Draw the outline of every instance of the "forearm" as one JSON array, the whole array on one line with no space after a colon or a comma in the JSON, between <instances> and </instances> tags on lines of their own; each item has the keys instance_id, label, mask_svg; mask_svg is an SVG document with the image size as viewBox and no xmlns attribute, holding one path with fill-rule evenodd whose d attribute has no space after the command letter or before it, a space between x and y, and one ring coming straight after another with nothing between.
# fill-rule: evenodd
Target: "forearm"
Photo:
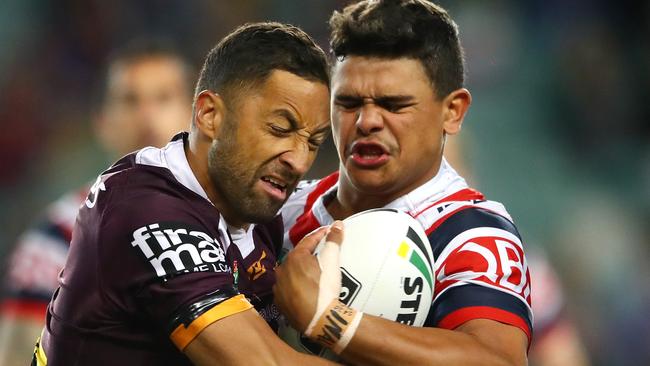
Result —
<instances>
[{"instance_id":1,"label":"forearm","mask_svg":"<svg viewBox=\"0 0 650 366\"><path fill-rule=\"evenodd\" d=\"M290 348L278 347L274 347L267 344L258 343L254 347L242 346L229 352L208 347L202 348L193 348L192 363L198 366L208 366L217 364L222 365L240 365L244 364L259 365L336 365L330 361L300 353Z\"/></svg>"},{"instance_id":2,"label":"forearm","mask_svg":"<svg viewBox=\"0 0 650 366\"><path fill-rule=\"evenodd\" d=\"M194 365L240 365L244 364L257 365L333 365L329 361L297 352L280 340L272 330L256 312L251 309L222 319L212 324L202 331L196 339L190 343L184 351Z\"/></svg>"},{"instance_id":3,"label":"forearm","mask_svg":"<svg viewBox=\"0 0 650 366\"><path fill-rule=\"evenodd\" d=\"M347 348L343 352L341 356L348 362L354 364L377 365L523 365L527 364L524 346L523 352L503 352L501 341L508 341L504 339L493 339L489 341L479 334L474 334L458 330L449 330L437 328L421 328L408 326L373 316L364 315L358 329ZM473 323L466 330L472 332Z\"/></svg>"}]
</instances>

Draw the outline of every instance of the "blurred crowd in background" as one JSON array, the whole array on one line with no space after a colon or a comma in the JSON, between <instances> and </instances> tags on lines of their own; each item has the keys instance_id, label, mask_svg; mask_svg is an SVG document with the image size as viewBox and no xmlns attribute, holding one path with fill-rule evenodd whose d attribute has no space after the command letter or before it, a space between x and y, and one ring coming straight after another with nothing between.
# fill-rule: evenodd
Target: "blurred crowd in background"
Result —
<instances>
[{"instance_id":1,"label":"blurred crowd in background","mask_svg":"<svg viewBox=\"0 0 650 366\"><path fill-rule=\"evenodd\" d=\"M467 85L474 98L459 141L471 185L508 207L528 245L545 251L565 287L566 312L575 319L593 365L650 365L650 134L650 1L558 0L439 1L459 24L468 66ZM299 25L327 49L327 20L333 9L340 9L348 1L322 0L193 1L177 0L113 1L83 0L5 0L0 3L0 171L0 258L3 264L18 235L41 213L43 207L66 191L90 181L111 162L94 137L92 118L103 67L111 50L136 37L153 36L172 40L198 68L207 51L227 32L246 21L276 20ZM337 159L330 141L323 149L309 176L319 177L336 169Z\"/></svg>"}]
</instances>

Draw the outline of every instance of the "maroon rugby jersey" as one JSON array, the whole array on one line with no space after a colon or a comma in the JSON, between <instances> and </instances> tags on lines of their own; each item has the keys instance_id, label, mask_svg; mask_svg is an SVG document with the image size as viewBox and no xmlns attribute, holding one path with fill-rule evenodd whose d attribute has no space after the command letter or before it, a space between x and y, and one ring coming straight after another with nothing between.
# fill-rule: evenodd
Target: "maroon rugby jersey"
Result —
<instances>
[{"instance_id":1,"label":"maroon rugby jersey","mask_svg":"<svg viewBox=\"0 0 650 366\"><path fill-rule=\"evenodd\" d=\"M80 211L74 230L68 258L59 280L60 284L48 308L47 321L40 346L36 353L37 364L60 365L178 365L190 363L181 351L205 327L216 320L251 308L251 302L270 323L278 316L271 299L277 253L282 244L282 225L279 217L271 223L251 227L249 231L238 230L235 243L222 217L209 200L190 169L184 153L187 134L180 134L163 149L147 148L123 158L98 178ZM229 301L228 312L218 305Z\"/></svg>"}]
</instances>

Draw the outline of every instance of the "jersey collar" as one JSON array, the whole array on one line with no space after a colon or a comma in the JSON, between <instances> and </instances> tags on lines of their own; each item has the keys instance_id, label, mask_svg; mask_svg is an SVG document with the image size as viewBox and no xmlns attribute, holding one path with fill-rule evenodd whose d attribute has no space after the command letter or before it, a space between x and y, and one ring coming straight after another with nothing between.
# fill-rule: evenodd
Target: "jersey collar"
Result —
<instances>
[{"instance_id":1,"label":"jersey collar","mask_svg":"<svg viewBox=\"0 0 650 366\"><path fill-rule=\"evenodd\" d=\"M188 136L187 132L178 133L164 148L148 147L144 148L139 151L136 156L136 163L141 164L160 167L170 170L178 182L184 186L202 197L212 203L191 169L184 150L184 145L187 140Z\"/></svg>"},{"instance_id":2,"label":"jersey collar","mask_svg":"<svg viewBox=\"0 0 650 366\"><path fill-rule=\"evenodd\" d=\"M452 168L444 157L441 162L441 166L437 174L431 179L412 191L398 198L383 207L413 213L417 212L424 206L436 201L438 201L455 192L468 188L466 181ZM329 202L329 198L333 197L338 189L338 182L331 187L315 201L312 210L315 217L321 225L331 224L334 220L326 208L326 202Z\"/></svg>"}]
</instances>

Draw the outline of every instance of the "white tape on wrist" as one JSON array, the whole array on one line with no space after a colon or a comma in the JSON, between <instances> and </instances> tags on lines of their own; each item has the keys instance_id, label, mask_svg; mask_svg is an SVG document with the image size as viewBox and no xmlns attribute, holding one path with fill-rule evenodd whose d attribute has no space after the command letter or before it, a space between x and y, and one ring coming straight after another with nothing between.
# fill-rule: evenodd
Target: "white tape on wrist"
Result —
<instances>
[{"instance_id":1,"label":"white tape on wrist","mask_svg":"<svg viewBox=\"0 0 650 366\"><path fill-rule=\"evenodd\" d=\"M318 255L318 261L321 271L319 282L319 289L316 310L313 317L305 331L305 335L314 340L340 354L348 345L360 323L363 313L348 307L338 300L341 288L341 274L339 262L340 245L331 241L326 241Z\"/></svg>"},{"instance_id":2,"label":"white tape on wrist","mask_svg":"<svg viewBox=\"0 0 650 366\"><path fill-rule=\"evenodd\" d=\"M345 349L354 335L361 321L363 313L349 307L344 304L335 298L329 305L320 317L311 325L305 333L309 338L315 341L339 354Z\"/></svg>"},{"instance_id":3,"label":"white tape on wrist","mask_svg":"<svg viewBox=\"0 0 650 366\"><path fill-rule=\"evenodd\" d=\"M318 261L321 271L319 282L319 290L316 311L305 332L308 336L318 320L333 300L338 299L341 286L341 275L339 265L339 245L333 242L327 241L324 245L318 256Z\"/></svg>"},{"instance_id":4,"label":"white tape on wrist","mask_svg":"<svg viewBox=\"0 0 650 366\"><path fill-rule=\"evenodd\" d=\"M332 349L335 353L340 355L347 346L353 337L362 319L363 313L359 311L356 311L353 319L349 325L346 331L343 333L341 338L335 345Z\"/></svg>"}]
</instances>

